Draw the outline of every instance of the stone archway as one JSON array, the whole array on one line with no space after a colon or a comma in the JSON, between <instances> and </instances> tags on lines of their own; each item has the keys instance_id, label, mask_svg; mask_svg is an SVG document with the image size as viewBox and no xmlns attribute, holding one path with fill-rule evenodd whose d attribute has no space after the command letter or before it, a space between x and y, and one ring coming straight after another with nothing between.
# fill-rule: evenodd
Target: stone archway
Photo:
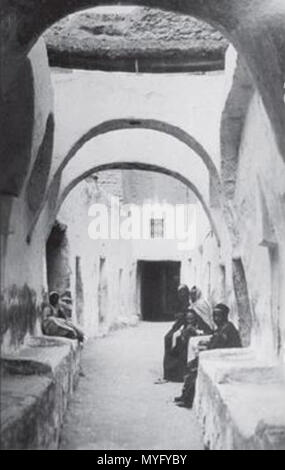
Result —
<instances>
[{"instance_id":1,"label":"stone archway","mask_svg":"<svg viewBox=\"0 0 285 470\"><path fill-rule=\"evenodd\" d=\"M285 160L285 139L283 130L285 126L285 110L283 98L283 92L285 65L283 59L285 22L280 19L285 17L285 8L283 0L277 0L268 4L267 0L215 0L185 0L181 1L165 0L126 0L118 2L113 0L72 0L67 3L63 0L53 1L43 1L31 0L24 5L20 3L10 6L7 1L2 8L2 27L6 42L3 48L2 63L7 70L6 81L16 73L21 62L44 31L51 25L70 13L98 6L121 5L135 5L162 9L193 16L210 24L222 32L227 37L244 59L254 79L255 85L259 91L272 124L281 155Z\"/></svg>"},{"instance_id":2,"label":"stone archway","mask_svg":"<svg viewBox=\"0 0 285 470\"><path fill-rule=\"evenodd\" d=\"M121 169L136 170L157 172L166 175L171 176L181 182L193 192L201 204L208 218L216 238L219 247L221 243L221 234L216 224L210 209L207 203L197 187L188 179L180 173L176 173L166 168L164 168L154 164L150 165L140 162L131 163L127 162L117 162L115 163L108 163L104 165L94 167L84 172L76 178L68 185L63 189L59 195L57 204L55 214L59 212L61 206L68 195L73 189L73 188L83 180L92 174L112 169L115 170Z\"/></svg>"},{"instance_id":3,"label":"stone archway","mask_svg":"<svg viewBox=\"0 0 285 470\"><path fill-rule=\"evenodd\" d=\"M223 199L220 178L218 171L211 157L202 145L192 136L181 128L160 120L148 119L123 118L121 119L115 119L104 122L94 127L81 137L71 148L58 167L51 181L45 197L37 212L31 225L27 236L27 240L31 239L33 232L45 205L51 196L51 192L55 186L55 182L59 181L64 170L68 164L85 144L99 136L104 135L120 130L135 130L139 129L144 130L146 129L169 135L186 146L196 154L201 160L209 174L209 190L215 201L218 201L218 208L222 209ZM209 208L205 211L209 213ZM206 201L201 204L205 205ZM211 205L209 200L209 206Z\"/></svg>"},{"instance_id":4,"label":"stone archway","mask_svg":"<svg viewBox=\"0 0 285 470\"><path fill-rule=\"evenodd\" d=\"M217 192L221 192L219 173L211 157L201 144L191 135L182 129L169 123L153 119L146 119L134 118L126 119L116 119L101 123L93 128L79 139L71 149L58 169L60 173L66 165L84 144L100 135L107 134L114 131L126 129L130 130L137 129L147 129L170 135L178 140L194 151L201 159L207 168L216 187Z\"/></svg>"},{"instance_id":5,"label":"stone archway","mask_svg":"<svg viewBox=\"0 0 285 470\"><path fill-rule=\"evenodd\" d=\"M129 192L127 187L125 192L115 190L115 184L125 184L123 182L132 177L129 173L133 169L135 173L134 178L135 183L139 187L137 172L139 174L140 181L144 181L148 188L148 177L151 182L153 177L155 181L164 182L163 191L164 197L168 198L168 191L170 200L173 194L172 183L174 188L178 188L184 198L186 194L185 205L191 201L193 204L197 202L187 191L186 187L195 192L196 196L199 197L201 204L201 196L195 186L182 175L177 173L175 174L166 168L158 167L158 165L148 165L143 161L140 163L116 162L103 165L90 167L89 169L80 174L68 184L62 186L58 200L58 205L56 211L59 211L57 217L60 221L62 218L65 224L71 223L70 233L72 233L74 221L76 223L79 233L83 232L86 239L86 242L80 242L80 246L84 247L82 253L82 262L85 270L84 279L86 278L86 271L89 267L94 265L94 259L92 262L92 252L96 253L100 256L100 247L95 248L90 244L90 254L86 260L84 255L90 242L87 236L87 231L83 229L91 222L88 219L88 211L92 204L102 201L103 197L103 204L110 208L109 204L112 199L107 199L113 194L120 198L124 194L129 204L141 204L141 202L136 202L136 196L133 191ZM198 230L200 234L201 227L205 227L205 233L211 234L212 244L219 256L220 250L220 241L217 237L217 233L212 233L217 229L209 224L204 214L199 215L202 211L200 206L198 209L198 220L203 222ZM108 254L108 248L104 249L103 256L109 256L108 265L115 266L116 258L113 253ZM171 259L175 256L180 259L179 251L174 252L170 249L165 254L167 259ZM158 173L172 178L160 178L157 181L157 176L149 174L149 176L141 174L148 172ZM143 253L143 245L140 241L136 249L137 253ZM114 267L113 274L115 285L117 282L117 272L119 276L119 271ZM109 239L108 235L104 235L106 238L103 243L107 248L109 243ZM127 173L127 176L117 176L117 169L122 173ZM128 255L124 256L126 261L129 259L131 248L130 244ZM198 244L202 241L203 237L197 236ZM73 253L79 254L77 250L81 250L79 248L74 248ZM159 256L158 250L152 254L154 257ZM103 286L100 290L100 298L104 291ZM77 204L80 204L81 212L76 208ZM99 265L98 257L96 263L96 271ZM175 181L172 182L171 179L183 183L178 185ZM146 193L148 198L152 194L150 191ZM124 245L117 252L123 252ZM84 201L83 206L80 201L82 196ZM89 282L84 281L84 286L89 285ZM75 189L74 193L68 198L73 189ZM50 226L53 222L54 215L50 221ZM94 184L94 180L99 181L99 183ZM89 235L92 244L93 237ZM149 248L147 248L148 256L150 253ZM98 279L98 271L96 277L96 283ZM83 163L81 168L86 168ZM173 246L177 243L173 240ZM212 222L216 225L213 217ZM83 214L82 219L79 214ZM88 294L84 297L88 299ZM60 212L61 204L63 206ZM212 217L211 213L207 212ZM127 272L127 279L129 275ZM67 198L68 200L64 203Z\"/></svg>"},{"instance_id":6,"label":"stone archway","mask_svg":"<svg viewBox=\"0 0 285 470\"><path fill-rule=\"evenodd\" d=\"M225 198L230 201L234 198L239 164L239 155L240 145L242 138L242 134L251 100L255 90L253 82L248 69L242 58L238 56L234 48L230 46L227 52L226 57L227 67L231 73L231 87L222 113L220 134L221 146L221 177Z\"/></svg>"}]
</instances>

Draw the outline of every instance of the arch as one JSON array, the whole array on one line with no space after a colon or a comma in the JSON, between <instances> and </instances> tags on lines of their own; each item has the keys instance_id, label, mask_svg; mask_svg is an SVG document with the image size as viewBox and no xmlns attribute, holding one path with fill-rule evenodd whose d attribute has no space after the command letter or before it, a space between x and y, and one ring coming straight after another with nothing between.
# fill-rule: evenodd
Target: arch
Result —
<instances>
[{"instance_id":1,"label":"arch","mask_svg":"<svg viewBox=\"0 0 285 470\"><path fill-rule=\"evenodd\" d=\"M76 142L69 151L57 169L50 184L45 197L31 225L27 238L28 242L31 238L33 232L43 208L49 197L51 188L54 187L54 182L59 180L64 169L71 160L83 146L93 139L101 135L107 134L119 130L123 130L146 129L155 131L169 135L175 138L197 154L205 165L209 172L210 183L210 188L215 190L219 202L222 203L222 191L219 173L209 154L199 142L192 136L181 128L160 120L127 118L115 119L103 122L91 129Z\"/></svg>"},{"instance_id":2,"label":"arch","mask_svg":"<svg viewBox=\"0 0 285 470\"><path fill-rule=\"evenodd\" d=\"M267 0L254 0L254 7L251 0L240 0L239 4L234 0L120 0L71 0L67 2L64 0L57 0L57 3L52 0L29 0L28 4L24 6L20 5L14 7L14 14L11 19L15 21L15 27L20 45L30 48L37 39L48 27L70 14L100 6L133 6L155 8L182 14L190 15L208 23L220 30L228 37L233 44L239 43L239 37L237 37L236 27L238 23L242 28L242 20L248 20L251 15L255 12L256 24L259 20L260 11L265 4ZM270 12L267 8L268 17ZM9 13L9 8L5 8ZM262 18L264 21L264 14Z\"/></svg>"},{"instance_id":3,"label":"arch","mask_svg":"<svg viewBox=\"0 0 285 470\"><path fill-rule=\"evenodd\" d=\"M220 235L210 210L204 198L196 186L187 178L178 172L174 172L169 169L154 164L152 165L141 162L111 162L106 164L98 166L94 166L94 168L90 168L77 177L64 188L58 199L55 214L56 215L59 211L64 201L77 184L92 174L108 170L133 170L150 171L170 176L181 182L192 191L200 202L209 220L209 221L217 240L218 246L222 245Z\"/></svg>"},{"instance_id":4,"label":"arch","mask_svg":"<svg viewBox=\"0 0 285 470\"><path fill-rule=\"evenodd\" d=\"M44 197L44 192L47 185L52 160L53 148L53 140L55 123L54 122L54 115L50 113L46 122L45 132L40 146L26 190L26 195L29 207L34 214Z\"/></svg>"},{"instance_id":5,"label":"arch","mask_svg":"<svg viewBox=\"0 0 285 470\"><path fill-rule=\"evenodd\" d=\"M226 198L231 201L234 198L236 185L237 175L239 164L239 156L240 144L247 114L248 110L254 91L254 86L248 70L242 58L238 56L231 46L227 52L227 61L234 60L231 82L231 86L222 115L221 122L220 136L221 146L221 178L223 186L223 190Z\"/></svg>"},{"instance_id":6,"label":"arch","mask_svg":"<svg viewBox=\"0 0 285 470\"><path fill-rule=\"evenodd\" d=\"M281 157L285 162L285 138L284 134L285 120L285 109L283 97L284 75L285 74L283 57L284 53L285 15L285 6L283 0L276 0L271 8L267 0L192 0L72 0L68 2L64 0L29 0L25 5L21 2L17 5L10 6L5 2L1 12L7 44L3 48L3 55L2 64L8 71L3 78L8 81L17 72L19 65L36 41L47 28L67 15L82 10L98 6L120 5L121 6L134 5L161 9L190 15L210 24L222 32L234 46L245 61L249 69L263 101L274 130Z\"/></svg>"},{"instance_id":7,"label":"arch","mask_svg":"<svg viewBox=\"0 0 285 470\"><path fill-rule=\"evenodd\" d=\"M192 136L181 128L160 120L148 119L124 118L122 119L115 119L104 122L91 129L76 142L67 155L59 167L57 172L61 173L64 168L67 164L82 147L90 140L102 135L118 130L122 130L126 129L130 130L139 129L147 129L167 134L177 139L195 152L200 157L207 168L216 185L216 188L220 193L221 189L220 177L216 167L210 156L203 146Z\"/></svg>"},{"instance_id":8,"label":"arch","mask_svg":"<svg viewBox=\"0 0 285 470\"><path fill-rule=\"evenodd\" d=\"M244 264L241 258L232 258L232 265L233 275L232 273L234 291L237 304L238 318L239 330L241 335L242 341L244 347L249 347L251 342L251 335L253 323L252 313L249 294L248 290L248 286Z\"/></svg>"},{"instance_id":9,"label":"arch","mask_svg":"<svg viewBox=\"0 0 285 470\"><path fill-rule=\"evenodd\" d=\"M1 131L0 148L0 193L7 194L17 197L21 196L22 191L26 189L27 183L33 171L33 166L39 162L45 160L45 155L40 155L39 148L43 140L48 140L48 136L45 137L47 119L49 115L53 113L53 93L45 42L41 38L23 62L19 64L18 73L12 77L7 89L1 89L2 77L8 76L10 72L0 74L0 127ZM1 44L4 42L0 31L0 38ZM5 69L1 61L1 70ZM47 152L47 158L53 158ZM50 132L50 141L52 138L52 132Z\"/></svg>"},{"instance_id":10,"label":"arch","mask_svg":"<svg viewBox=\"0 0 285 470\"><path fill-rule=\"evenodd\" d=\"M23 63L13 84L7 92L4 100L2 100L0 95L0 127L1 131L0 148L0 193L7 194L17 197L19 196L24 185L31 163L31 155L33 148L33 127L35 116L34 78L31 60L29 56Z\"/></svg>"}]
</instances>

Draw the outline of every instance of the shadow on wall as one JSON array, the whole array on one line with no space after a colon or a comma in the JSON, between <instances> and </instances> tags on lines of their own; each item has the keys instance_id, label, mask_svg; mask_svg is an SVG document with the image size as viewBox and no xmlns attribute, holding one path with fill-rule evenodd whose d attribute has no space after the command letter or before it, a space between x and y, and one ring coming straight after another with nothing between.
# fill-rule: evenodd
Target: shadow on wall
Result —
<instances>
[{"instance_id":1,"label":"shadow on wall","mask_svg":"<svg viewBox=\"0 0 285 470\"><path fill-rule=\"evenodd\" d=\"M234 198L236 187L239 164L239 153L241 140L249 105L255 91L254 84L247 66L242 57L238 56L231 90L228 96L222 115L220 134L221 144L221 153L222 157L221 164L221 173L223 186L226 197L230 200ZM228 55L235 54L232 47L229 50Z\"/></svg>"},{"instance_id":2,"label":"shadow on wall","mask_svg":"<svg viewBox=\"0 0 285 470\"><path fill-rule=\"evenodd\" d=\"M232 263L233 271L233 282L238 312L239 331L240 331L243 346L246 347L250 346L251 338L252 325L253 325L250 302L245 271L242 261L239 257L238 259L233 259Z\"/></svg>"},{"instance_id":3,"label":"shadow on wall","mask_svg":"<svg viewBox=\"0 0 285 470\"><path fill-rule=\"evenodd\" d=\"M1 160L0 163L0 193L16 196L20 194L31 163L33 130L34 122L34 81L30 61L26 59L19 73L14 81L9 88L5 95L0 97L0 126L1 130L0 149Z\"/></svg>"},{"instance_id":4,"label":"shadow on wall","mask_svg":"<svg viewBox=\"0 0 285 470\"><path fill-rule=\"evenodd\" d=\"M2 273L4 270L6 255L7 246L9 234L13 233L13 229L11 226L11 220L13 205L15 197L7 195L0 194L0 264L0 288L3 287L1 283Z\"/></svg>"},{"instance_id":5,"label":"shadow on wall","mask_svg":"<svg viewBox=\"0 0 285 470\"><path fill-rule=\"evenodd\" d=\"M76 275L75 282L76 283L75 290L76 295L75 302L75 309L76 319L79 325L83 325L84 302L84 296L83 283L82 274L81 261L81 257L77 256L75 262Z\"/></svg>"},{"instance_id":6,"label":"shadow on wall","mask_svg":"<svg viewBox=\"0 0 285 470\"><path fill-rule=\"evenodd\" d=\"M38 210L45 196L45 192L49 176L52 161L53 151L55 122L53 114L49 114L47 119L45 131L43 139L38 151L37 156L27 188L27 199L28 205L33 214Z\"/></svg>"},{"instance_id":7,"label":"shadow on wall","mask_svg":"<svg viewBox=\"0 0 285 470\"><path fill-rule=\"evenodd\" d=\"M56 291L61 295L66 291L70 289L70 280L71 270L69 264L69 245L66 232L67 232L67 227L56 220L46 245L47 275L49 292Z\"/></svg>"},{"instance_id":8,"label":"shadow on wall","mask_svg":"<svg viewBox=\"0 0 285 470\"><path fill-rule=\"evenodd\" d=\"M37 304L36 297L37 299L36 293L26 285L22 289L14 285L5 292L1 293L0 305L1 307L1 320L0 324L1 332L1 346L3 342L3 337L9 330L10 340L10 345L16 347L22 343L27 333L33 334L36 323L41 314L41 306Z\"/></svg>"},{"instance_id":9,"label":"shadow on wall","mask_svg":"<svg viewBox=\"0 0 285 470\"><path fill-rule=\"evenodd\" d=\"M99 317L99 326L104 326L108 320L108 283L106 263L106 259L104 258L100 258L99 278L98 295Z\"/></svg>"}]
</instances>

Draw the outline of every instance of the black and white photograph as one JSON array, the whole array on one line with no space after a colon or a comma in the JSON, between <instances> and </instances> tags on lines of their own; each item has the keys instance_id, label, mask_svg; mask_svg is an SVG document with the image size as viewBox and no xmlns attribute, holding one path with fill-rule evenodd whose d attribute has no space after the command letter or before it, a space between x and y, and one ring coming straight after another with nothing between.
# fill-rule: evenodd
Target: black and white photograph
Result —
<instances>
[{"instance_id":1,"label":"black and white photograph","mask_svg":"<svg viewBox=\"0 0 285 470\"><path fill-rule=\"evenodd\" d=\"M285 0L0 0L0 450L95 451L94 465L115 465L125 468L143 465L190 465L195 451L285 450Z\"/></svg>"}]
</instances>

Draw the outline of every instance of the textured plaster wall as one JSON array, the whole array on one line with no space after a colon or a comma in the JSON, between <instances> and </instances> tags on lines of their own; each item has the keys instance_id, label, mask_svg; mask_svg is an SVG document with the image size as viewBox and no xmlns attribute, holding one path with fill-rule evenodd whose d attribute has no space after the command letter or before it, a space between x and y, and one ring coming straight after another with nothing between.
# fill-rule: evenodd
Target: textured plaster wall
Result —
<instances>
[{"instance_id":1,"label":"textured plaster wall","mask_svg":"<svg viewBox=\"0 0 285 470\"><path fill-rule=\"evenodd\" d=\"M285 110L283 99L284 71L284 22L285 8L283 0L241 0L237 2L233 0L206 0L202 1L190 0L179 1L169 0L144 0L136 3L140 6L155 7L187 14L201 19L213 25L224 33L227 38L234 44L239 53L243 55L257 88L261 95L267 112L270 117L279 149L283 154L285 145L284 134ZM3 38L3 46L1 50L1 63L7 72L1 81L1 89L4 89L18 72L27 54L36 41L45 30L54 23L70 13L100 5L110 5L110 0L97 2L93 0L67 2L60 0L54 5L46 1L30 0L25 3L25 8L21 3L11 6L8 1L1 4L1 18L0 31ZM129 5L130 1L120 1L120 5ZM118 4L115 0L112 4Z\"/></svg>"},{"instance_id":2,"label":"textured plaster wall","mask_svg":"<svg viewBox=\"0 0 285 470\"><path fill-rule=\"evenodd\" d=\"M44 200L44 191L73 146L83 134L103 121L119 118L148 119L161 119L184 129L202 143L220 169L220 119L224 104L224 75L181 76L172 84L172 76L97 74L94 80L85 72L61 74L54 78L56 114L53 118L51 85L44 46L36 40L50 24L78 8L94 6L94 1L58 0L53 8L50 1L26 0L24 8L21 2L2 2L0 23L1 47L0 73L1 145L0 201L1 205L1 316L2 350L16 349L29 334L37 333L41 302L47 288L44 249L50 223L56 208L57 180L28 244L26 238L38 208ZM183 267L185 278L203 280L203 286L215 300L217 290L210 280L218 279L221 294L226 291L226 300L231 304L233 289L230 283L232 255L235 259L234 266L243 266L250 301L252 329L251 335L254 352L263 362L270 361L280 351L284 364L285 308L284 198L285 118L284 95L284 0L204 0L170 1L146 0L137 3L141 5L162 6L198 16L220 28L242 56L252 80L252 86L258 90L238 116L238 130L234 144L238 159L235 185L231 185L231 199L236 226L236 242L233 254L229 243L223 246L220 260L210 236L197 253L190 254L194 260ZM128 306L138 306L133 300L136 291L129 288L135 277L134 265L125 260L133 259L127 246L119 247L125 269L121 272L115 256L118 246L100 246L98 251L101 255L92 262L81 262L81 277L89 278L89 289L80 294L80 301L93 306L85 327L90 331L98 331L98 293L99 273L102 257L109 255L113 261L106 264L101 285L102 304L112 313L103 326L107 328L119 310L125 314ZM260 413L263 424L265 414L272 425L268 431L275 432L280 417L284 443L283 423L279 405L284 395L284 384L277 395L263 385L268 377L262 373L262 391L253 389L253 398L245 412L240 413L241 382L233 382L235 418L248 424L248 412ZM250 368L246 382L246 397L253 381L259 381ZM78 239L71 242L76 256L80 255L82 244ZM277 398L271 401L279 409L272 414L268 405L268 395ZM108 285L109 300L106 304L106 279L112 279L112 291ZM213 403L212 393L206 417L216 417L211 410ZM256 400L256 392L265 395L264 401ZM221 269L220 279L216 273L224 264L226 272ZM226 423L218 414L218 425ZM80 226L80 217L72 223ZM118 293L121 300L119 307L116 301ZM240 269L236 284L242 279ZM241 113L245 123L241 127ZM218 378L212 374L212 383ZM245 292L236 285L235 290ZM239 316L249 314L239 311ZM73 203L68 215L72 215ZM229 377L232 382L232 370Z\"/></svg>"},{"instance_id":3,"label":"textured plaster wall","mask_svg":"<svg viewBox=\"0 0 285 470\"><path fill-rule=\"evenodd\" d=\"M34 230L30 245L26 241L36 210L42 201L48 173L50 182L74 143L94 126L110 119L125 117L136 119L161 119L186 130L202 143L219 169L220 165L219 129L221 113L225 99L225 79L223 74L191 75L177 76L173 84L173 76L167 75L161 76L80 72L70 73L55 73L53 77L55 92L56 113L54 119L52 106L53 98L45 51L42 43L38 43L31 51L25 67L29 67L33 80L28 80L32 94L21 93L19 79L11 83L7 91L6 110L7 122L14 117L14 128L23 120L28 127L24 141L16 133L12 148L13 155L3 149L1 153L1 169L8 161L7 170L1 174L1 228L2 248L1 273L2 299L1 312L3 316L2 329L5 334L5 347L11 343L15 348L28 332L32 332L42 299L42 292L46 287L45 264L43 249L56 205L56 197L50 192L50 197ZM276 139L276 123L269 120L263 101L256 92L246 114L239 148L236 187L233 203L239 240L233 255L242 261L248 286L253 327L252 337L254 346L258 352L269 357L271 352L281 349L284 342L284 198L284 166L280 153L280 143ZM77 177L82 156L91 171L93 158L95 162L122 161L123 152L129 150L129 140L118 147L114 136L112 147L105 147L104 139L110 136L101 136L94 148L94 154L77 154L72 162L68 164L62 179L61 191ZM191 152L191 165L176 162L178 151L173 146L173 155L164 159L159 150L158 138L153 158L141 151L148 149L156 138L153 133L147 146L138 139L137 148L143 161L154 162L159 161L175 170L180 164L180 171L191 177L191 173L196 174L198 187L202 187L203 165ZM222 262L226 267L226 280L229 276L232 254L229 247L223 247ZM9 173L16 161L19 172ZM29 97L29 104L20 100L22 96ZM23 107L16 108L17 98ZM8 136L7 142L12 141L12 135ZM134 130L134 140L139 138ZM56 194L56 184L52 191ZM54 157L51 164L52 149ZM170 136L164 136L169 142Z\"/></svg>"},{"instance_id":4,"label":"textured plaster wall","mask_svg":"<svg viewBox=\"0 0 285 470\"><path fill-rule=\"evenodd\" d=\"M140 294L137 273L137 260L176 260L182 262L182 281L188 283L193 281L186 271L188 252L177 250L177 242L161 241L126 241L90 240L88 233L88 226L93 219L88 217L88 210L91 204L100 202L110 207L110 195L121 197L122 202L141 205L144 201L165 201L172 204L193 202L193 197L184 185L169 176L148 172L112 170L97 173L98 183L91 177L77 185L65 200L58 216L59 220L68 226L68 238L70 249L70 265L72 269L72 290L76 302L76 276L75 263L76 257L80 258L83 293L83 325L87 334L91 336L106 332L117 325L125 323L132 323L140 314ZM200 232L209 232L209 223L199 204L198 209L200 215L199 224ZM100 265L105 259L103 277L100 282ZM100 296L105 296L102 307L100 312ZM99 319L105 313L105 321L100 324ZM165 191L166 187L170 189L167 195ZM200 273L198 283L201 278Z\"/></svg>"},{"instance_id":5,"label":"textured plaster wall","mask_svg":"<svg viewBox=\"0 0 285 470\"><path fill-rule=\"evenodd\" d=\"M0 95L0 109L1 143L0 141L1 163L6 170L0 173L0 192L10 194L16 196L20 194L38 156L39 148L43 141L45 133L47 120L52 111L53 90L50 78L46 48L43 40L39 40L31 50L24 63L19 74L14 79L5 92Z\"/></svg>"},{"instance_id":6,"label":"textured plaster wall","mask_svg":"<svg viewBox=\"0 0 285 470\"><path fill-rule=\"evenodd\" d=\"M270 359L272 352L284 344L284 246L285 224L284 198L285 188L285 169L279 154L269 121L260 98L256 92L250 104L246 120L239 152L239 168L237 180L237 186L234 203L236 208L238 226L240 233L240 244L239 248L246 274L251 302L253 326L252 336L253 346L257 352L266 358Z\"/></svg>"},{"instance_id":7,"label":"textured plaster wall","mask_svg":"<svg viewBox=\"0 0 285 470\"><path fill-rule=\"evenodd\" d=\"M185 204L185 202L192 203L196 203L196 199L193 193L185 186L181 185L181 182L171 177L157 173L152 172L145 174L140 171L133 170L131 177L128 171L122 173L124 193L124 200L126 203L134 201L138 204L144 203L148 198L149 193L153 199L159 203L167 201L171 204ZM158 153L159 149L154 147L153 152L155 156ZM164 153L163 148L159 152Z\"/></svg>"},{"instance_id":8,"label":"textured plaster wall","mask_svg":"<svg viewBox=\"0 0 285 470\"><path fill-rule=\"evenodd\" d=\"M32 92L27 96L23 81L23 76L19 76L14 97L13 106L8 99L2 115L6 121L1 141L5 148L1 148L1 188L0 195L1 221L0 225L1 247L0 259L1 265L0 273L1 293L1 341L3 350L16 348L20 345L27 334L32 334L39 331L38 322L44 293L46 289L46 282L44 264L44 251L47 220L46 216L48 211L43 215L42 223L35 229L35 237L29 246L26 241L26 237L32 218L32 210L27 196L32 168L32 163L36 162L39 154L44 149L48 151L44 155L49 157L48 149L52 146L53 137L52 133L46 134L47 121L53 112L53 96L45 47L41 41L30 52L26 65L31 73L29 85ZM37 207L45 190L45 183L41 179L42 183L33 194ZM19 92L23 99L30 99L30 105L19 99ZM42 169L48 174L48 161ZM6 95L13 96L13 85ZM27 138L30 145L25 144Z\"/></svg>"},{"instance_id":9,"label":"textured plaster wall","mask_svg":"<svg viewBox=\"0 0 285 470\"><path fill-rule=\"evenodd\" d=\"M49 191L49 198L33 231L32 236L27 244L27 235L33 222L33 217L43 200L48 178L50 182L59 161L65 157L65 149L69 148L82 130L77 129L82 125L87 130L105 119L121 116L122 109L126 110L126 116L138 115L153 116L151 110L155 109L156 117L165 117L175 124L185 122L187 127L191 118L190 128L194 123L198 132L198 120L209 136L208 145L218 155L217 123L220 109L216 109L216 105L223 94L223 76L219 74L212 74L199 77L188 75L180 78L182 89L190 93L189 101L190 107L186 104L181 88L173 87L169 76L163 77L163 87L161 81L149 75L133 76L129 74L119 74L115 76L100 73L92 76L86 73L55 74L53 81L56 107L53 118L53 92L50 81L45 49L42 44L37 44L30 54L31 65L34 70L34 109L29 128L32 144L27 160L26 177L22 184L19 198L14 200L6 197L1 197L1 211L6 214L7 223L2 222L1 227L4 251L1 273L2 300L1 311L3 315L2 330L4 337L4 348L16 347L21 344L27 333L33 333L35 324L39 333L39 325L36 320L39 316L44 293L47 289L45 247L56 205L57 180ZM198 186L208 192L207 186L208 178L204 165L192 151L172 137L146 130L147 138L135 136L137 131L133 131L132 148L144 152L141 159L152 161L159 158L164 165L167 159L175 170L175 160L180 158L181 174L185 171L186 162L191 158L191 171L196 173ZM118 148L116 139L103 156L104 162L113 157L122 160L124 155L130 148L130 139L120 146L120 155L113 155ZM82 164L81 158L76 165L76 156L67 177L63 176L62 181L71 181ZM100 152L103 148L94 148L94 160L100 161ZM210 127L216 127L211 140L208 125L202 125L206 118ZM136 275L132 266L126 278L133 280ZM98 260L93 269L99 271ZM210 102L211 112L205 112ZM89 168L93 158L89 153ZM91 294L85 292L84 296L86 300ZM103 94L106 98L104 107L102 99ZM198 91L203 102L198 101ZM13 114L20 119L13 107ZM5 234L9 225L9 237ZM75 97L71 104L70 96ZM53 152L53 165L50 159ZM126 298L124 305L129 304Z\"/></svg>"},{"instance_id":10,"label":"textured plaster wall","mask_svg":"<svg viewBox=\"0 0 285 470\"><path fill-rule=\"evenodd\" d=\"M268 359L282 346L284 326L283 311L284 306L283 292L284 252L284 168L270 123L259 95L256 93L250 102L244 120L241 143L236 157L238 165L236 183L236 191L233 204L235 211L240 240L233 256L239 256L243 265L250 300L251 316L245 323L245 328L250 328L253 323L252 344L258 353ZM130 149L131 138L128 131L122 131L124 135L124 144L119 137L119 133L115 133L111 140L103 136L98 141L90 144L88 151L79 155L67 166L65 176L67 182L72 180L76 174L80 159L85 158L92 169L92 158L90 151L93 145L94 156L100 161L101 157L122 160L124 155L124 149ZM232 307L233 317L237 319L237 308L234 301L233 286L231 280L231 260L232 254L229 246L224 252L221 260L217 261L215 251L203 248L203 265L201 279L208 279L209 270L213 269L213 277L222 279L218 282L223 283L224 265L226 273L226 299ZM134 131L132 152L137 148L142 156L142 149L147 149L146 144L142 145L143 138L138 136L139 131ZM161 141L157 138L157 151L153 143L156 139L153 135L149 143L157 159L161 158ZM216 83L217 77L199 77L202 82L206 79ZM198 163L193 167L189 167L189 176L194 167L197 179ZM141 160L145 161L148 157L145 152ZM173 147L173 154L177 155L178 149ZM199 127L200 138L204 128ZM239 315L248 315L248 313L240 311ZM168 156L165 161L170 162L172 157ZM119 151L113 157L115 147ZM211 293L218 300L219 295ZM190 77L195 82L198 77ZM245 336L248 337L249 331L245 331ZM193 110L189 108L189 117ZM107 140L110 146L105 147ZM184 116L179 115L179 120ZM206 133L203 138L208 138ZM60 78L66 81L66 77Z\"/></svg>"},{"instance_id":11,"label":"textured plaster wall","mask_svg":"<svg viewBox=\"0 0 285 470\"><path fill-rule=\"evenodd\" d=\"M221 115L223 103L224 73L213 73L202 75L195 75L187 74L179 75L167 74L162 75L115 73L111 74L100 72L77 71L61 72L53 74L53 83L55 91L56 126L55 153L55 159L52 173L56 170L75 143L84 135L100 123L117 118L127 118L161 120L170 124L180 127L195 137L206 149L215 163L219 167L219 119ZM72 95L72 103L69 101Z\"/></svg>"},{"instance_id":12,"label":"textured plaster wall","mask_svg":"<svg viewBox=\"0 0 285 470\"><path fill-rule=\"evenodd\" d=\"M90 178L81 182L70 194L63 205L58 216L59 220L68 225L68 239L70 252L71 282L71 289L76 305L77 297L81 294L76 288L78 272L76 272L76 258L80 258L80 271L82 283L82 313L81 324L89 337L105 333L112 327L121 322L131 322L137 313L134 302L129 302L129 297L135 290L135 280L130 276L134 269L131 244L123 241L109 240L91 240L88 234L89 225L93 219L88 216L89 207L95 203L100 203L110 207L110 194L121 195L121 176L107 171L107 175L102 175L102 184L98 184ZM99 316L103 320L99 325ZM104 262L104 269L99 269ZM76 321L76 311L73 317Z\"/></svg>"},{"instance_id":13,"label":"textured plaster wall","mask_svg":"<svg viewBox=\"0 0 285 470\"><path fill-rule=\"evenodd\" d=\"M209 186L209 175L206 167L199 157L190 149L184 144L173 137L166 134L144 129L127 130L118 130L95 138L82 147L64 169L61 180L59 202L61 201L82 175L82 168L84 168L84 172L92 171L105 165L117 165L121 163L137 165L137 166L144 165L149 168L154 167L161 168L171 174L177 174L183 178L187 178L196 187L209 210L210 203Z\"/></svg>"}]
</instances>

